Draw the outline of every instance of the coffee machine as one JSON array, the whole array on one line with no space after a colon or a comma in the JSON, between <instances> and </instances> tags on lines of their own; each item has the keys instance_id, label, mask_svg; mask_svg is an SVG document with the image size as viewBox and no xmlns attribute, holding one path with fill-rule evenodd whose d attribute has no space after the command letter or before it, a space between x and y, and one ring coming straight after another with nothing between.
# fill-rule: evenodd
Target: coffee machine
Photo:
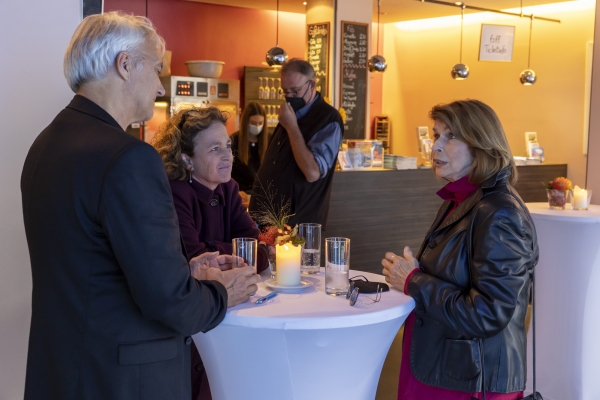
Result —
<instances>
[{"instance_id":1,"label":"coffee machine","mask_svg":"<svg viewBox=\"0 0 600 400\"><path fill-rule=\"evenodd\" d=\"M182 109L193 107L203 108L213 106L229 115L226 126L228 134L231 134L239 129L239 117L240 81L182 76L165 76L160 78L165 90L165 96L155 99L154 112L152 119L144 123L143 130L143 140L150 142L163 122L172 115Z\"/></svg>"}]
</instances>

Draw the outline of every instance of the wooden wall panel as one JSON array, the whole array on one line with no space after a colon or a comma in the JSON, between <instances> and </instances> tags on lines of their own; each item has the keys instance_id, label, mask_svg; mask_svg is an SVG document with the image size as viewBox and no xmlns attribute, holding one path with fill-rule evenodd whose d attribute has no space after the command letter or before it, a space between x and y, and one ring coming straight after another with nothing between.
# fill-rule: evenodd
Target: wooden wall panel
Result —
<instances>
[{"instance_id":1,"label":"wooden wall panel","mask_svg":"<svg viewBox=\"0 0 600 400\"><path fill-rule=\"evenodd\" d=\"M401 255L404 246L409 246L416 253L442 201L436 193L446 182L436 179L431 170L385 170L383 171L339 171L334 174L327 227L327 231L322 233L322 238L338 236L351 238L351 268L380 274L382 269L381 260L387 250ZM516 188L525 202L533 202L546 201L546 194L541 182L547 181L567 174L567 165L557 165L525 166L518 167L520 176ZM325 249L323 242L322 257L324 258Z\"/></svg>"}]
</instances>

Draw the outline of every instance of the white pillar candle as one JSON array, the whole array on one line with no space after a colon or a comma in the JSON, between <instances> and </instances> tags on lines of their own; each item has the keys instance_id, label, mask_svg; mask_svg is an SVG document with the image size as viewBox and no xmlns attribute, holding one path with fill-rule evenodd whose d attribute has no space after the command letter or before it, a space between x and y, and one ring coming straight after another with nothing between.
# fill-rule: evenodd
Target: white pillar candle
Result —
<instances>
[{"instance_id":1,"label":"white pillar candle","mask_svg":"<svg viewBox=\"0 0 600 400\"><path fill-rule=\"evenodd\" d=\"M573 198L572 207L576 209L587 209L589 205L588 202L588 191L584 189L580 189L576 187L573 191Z\"/></svg>"},{"instance_id":2,"label":"white pillar candle","mask_svg":"<svg viewBox=\"0 0 600 400\"><path fill-rule=\"evenodd\" d=\"M301 246L295 246L289 243L282 245L276 245L276 266L277 270L276 279L278 285L285 286L293 286L300 285L301 275L300 265L301 263Z\"/></svg>"}]
</instances>

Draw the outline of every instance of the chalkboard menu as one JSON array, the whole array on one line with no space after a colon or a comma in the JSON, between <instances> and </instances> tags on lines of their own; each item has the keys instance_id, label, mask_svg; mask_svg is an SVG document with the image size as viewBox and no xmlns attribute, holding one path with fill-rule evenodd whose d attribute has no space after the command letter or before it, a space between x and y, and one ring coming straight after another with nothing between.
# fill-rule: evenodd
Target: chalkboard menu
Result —
<instances>
[{"instance_id":1,"label":"chalkboard menu","mask_svg":"<svg viewBox=\"0 0 600 400\"><path fill-rule=\"evenodd\" d=\"M347 119L345 125L344 139L365 139L366 99L368 39L368 24L341 21L342 28L341 43L342 52L341 73L341 83L340 96L341 106L346 111Z\"/></svg>"},{"instance_id":2,"label":"chalkboard menu","mask_svg":"<svg viewBox=\"0 0 600 400\"><path fill-rule=\"evenodd\" d=\"M317 80L316 90L326 97L328 96L329 76L328 66L329 64L329 37L330 25L328 21L324 23L308 24L307 28L308 38L308 60L316 72Z\"/></svg>"}]
</instances>

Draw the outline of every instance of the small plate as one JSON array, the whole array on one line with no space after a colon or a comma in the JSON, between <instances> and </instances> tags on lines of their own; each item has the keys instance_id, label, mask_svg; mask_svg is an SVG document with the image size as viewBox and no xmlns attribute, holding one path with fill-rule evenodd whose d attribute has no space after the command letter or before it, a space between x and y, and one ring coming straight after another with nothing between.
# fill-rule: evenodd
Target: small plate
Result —
<instances>
[{"instance_id":1,"label":"small plate","mask_svg":"<svg viewBox=\"0 0 600 400\"><path fill-rule=\"evenodd\" d=\"M301 280L300 285L288 286L277 285L276 278L272 278L264 281L265 286L282 293L292 293L302 291L312 286L313 286L313 282Z\"/></svg>"}]
</instances>

